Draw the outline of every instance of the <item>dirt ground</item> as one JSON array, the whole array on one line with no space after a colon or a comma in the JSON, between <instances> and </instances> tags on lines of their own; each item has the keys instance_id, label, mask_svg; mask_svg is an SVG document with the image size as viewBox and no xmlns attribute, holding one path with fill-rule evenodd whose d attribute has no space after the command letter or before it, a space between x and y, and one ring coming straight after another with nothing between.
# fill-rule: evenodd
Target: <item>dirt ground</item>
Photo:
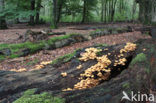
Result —
<instances>
[{"instance_id":1,"label":"dirt ground","mask_svg":"<svg viewBox=\"0 0 156 103\"><path fill-rule=\"evenodd\" d=\"M15 24L11 26L9 26L9 29L4 30L0 30L0 44L5 43L19 43L22 41L18 40L19 35L17 34L24 35L26 31L26 30L30 29L34 31L41 31L41 30L49 28L49 25L45 25L31 26L27 26L27 24ZM129 26L138 27L142 25L138 24L127 23L111 24L103 24L99 23L101 24L80 24L78 25L74 24L76 25L70 24L60 24L59 28L58 29L54 29L51 31L56 32L66 32L66 34L77 33L83 34L87 34L91 32L92 31L94 30L77 30L75 29L90 27L105 27L109 26L120 27Z\"/></svg>"}]
</instances>

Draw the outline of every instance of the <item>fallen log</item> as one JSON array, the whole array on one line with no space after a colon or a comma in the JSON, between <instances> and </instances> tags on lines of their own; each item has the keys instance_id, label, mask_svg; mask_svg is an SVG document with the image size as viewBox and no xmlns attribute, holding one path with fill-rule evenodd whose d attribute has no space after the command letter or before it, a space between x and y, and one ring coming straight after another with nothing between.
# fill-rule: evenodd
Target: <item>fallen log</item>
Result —
<instances>
[{"instance_id":1,"label":"fallen log","mask_svg":"<svg viewBox=\"0 0 156 103\"><path fill-rule=\"evenodd\" d=\"M66 32L52 32L47 35L66 35Z\"/></svg>"},{"instance_id":2,"label":"fallen log","mask_svg":"<svg viewBox=\"0 0 156 103\"><path fill-rule=\"evenodd\" d=\"M72 91L87 89L95 87L106 81L110 80L112 77L116 77L123 70L127 68L135 52L136 46L136 45L132 43L128 43L126 44L107 47L97 47L99 46L93 47L85 48L82 50L78 51L75 55L71 60L64 64L59 65L48 65L44 68L40 70L37 71L27 72L18 73L12 72L7 73L3 71L1 71L0 76L1 74L0 85L0 100L5 99L14 95L14 96L28 89L33 88L39 88L39 91L59 91L59 92L63 91L74 90ZM85 82L87 83L89 84L85 84Z\"/></svg>"},{"instance_id":3,"label":"fallen log","mask_svg":"<svg viewBox=\"0 0 156 103\"><path fill-rule=\"evenodd\" d=\"M44 68L40 70L36 71L19 73L2 71L0 73L0 101L7 101L3 103L11 102L20 97L22 92L28 89L34 88L38 88L37 94L44 91L48 91L57 96L58 95L66 99L66 103L120 103L123 95L122 92L133 91L136 93L139 91L142 93L148 93L152 92L147 90L155 90L155 85L156 81L155 77L156 71L155 69L156 65L156 60L155 62L156 57L155 53L156 47L155 48L156 40L144 40L137 42L138 46L136 51L135 44L126 44L118 45L107 47L103 47L98 46L85 48L77 51L73 58L65 63L52 65L48 65ZM135 54L140 54L141 52L141 56L137 56L134 58ZM133 63L129 66L131 59ZM149 84L149 78L150 80L150 87ZM60 63L62 60L57 62ZM147 68L149 70L147 73ZM126 100L121 101L125 102ZM64 58L65 60L68 58ZM97 68L93 67L99 67Z\"/></svg>"}]
</instances>

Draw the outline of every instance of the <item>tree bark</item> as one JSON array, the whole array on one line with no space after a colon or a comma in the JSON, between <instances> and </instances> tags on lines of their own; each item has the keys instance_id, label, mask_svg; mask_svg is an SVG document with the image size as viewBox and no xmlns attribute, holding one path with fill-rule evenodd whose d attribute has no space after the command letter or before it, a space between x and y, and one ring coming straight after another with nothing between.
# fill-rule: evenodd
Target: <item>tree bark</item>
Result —
<instances>
[{"instance_id":1,"label":"tree bark","mask_svg":"<svg viewBox=\"0 0 156 103\"><path fill-rule=\"evenodd\" d=\"M105 20L105 24L107 21L107 0L105 0L105 14L104 16Z\"/></svg>"},{"instance_id":2,"label":"tree bark","mask_svg":"<svg viewBox=\"0 0 156 103\"><path fill-rule=\"evenodd\" d=\"M35 0L31 0L31 11L34 11L35 9ZM30 25L34 25L35 24L34 17L32 14L30 17Z\"/></svg>"},{"instance_id":3,"label":"tree bark","mask_svg":"<svg viewBox=\"0 0 156 103\"><path fill-rule=\"evenodd\" d=\"M5 16L1 16L0 19L0 29L7 29L7 24L6 23ZM4 5L4 0L0 0L0 12L2 13L4 11L5 3Z\"/></svg>"},{"instance_id":4,"label":"tree bark","mask_svg":"<svg viewBox=\"0 0 156 103\"><path fill-rule=\"evenodd\" d=\"M53 28L57 28L58 27L57 23L58 24L57 20L58 16L58 11L57 13L58 10L57 9L58 1L57 0L53 0L53 23L52 21L53 25L52 23Z\"/></svg>"},{"instance_id":5,"label":"tree bark","mask_svg":"<svg viewBox=\"0 0 156 103\"><path fill-rule=\"evenodd\" d=\"M113 22L114 21L114 17L115 11L117 0L112 0L112 4L111 17L111 22Z\"/></svg>"},{"instance_id":6,"label":"tree bark","mask_svg":"<svg viewBox=\"0 0 156 103\"><path fill-rule=\"evenodd\" d=\"M101 20L103 23L104 19L104 0L101 0L101 9L102 7L101 12Z\"/></svg>"},{"instance_id":7,"label":"tree bark","mask_svg":"<svg viewBox=\"0 0 156 103\"><path fill-rule=\"evenodd\" d=\"M83 5L83 12L82 16L83 14L82 23L86 22L86 17L87 13L86 15L87 10L86 3L87 5L87 1L85 0L83 0L84 4Z\"/></svg>"},{"instance_id":8,"label":"tree bark","mask_svg":"<svg viewBox=\"0 0 156 103\"><path fill-rule=\"evenodd\" d=\"M143 23L149 24L149 23L153 22L152 19L152 17L156 15L156 12L153 12L153 7L154 9L156 5L155 0L141 0L136 2L140 3L139 4L139 20Z\"/></svg>"},{"instance_id":9,"label":"tree bark","mask_svg":"<svg viewBox=\"0 0 156 103\"><path fill-rule=\"evenodd\" d=\"M39 24L40 14L41 2L41 0L38 0L37 3L36 12L37 10L36 17L36 24Z\"/></svg>"}]
</instances>

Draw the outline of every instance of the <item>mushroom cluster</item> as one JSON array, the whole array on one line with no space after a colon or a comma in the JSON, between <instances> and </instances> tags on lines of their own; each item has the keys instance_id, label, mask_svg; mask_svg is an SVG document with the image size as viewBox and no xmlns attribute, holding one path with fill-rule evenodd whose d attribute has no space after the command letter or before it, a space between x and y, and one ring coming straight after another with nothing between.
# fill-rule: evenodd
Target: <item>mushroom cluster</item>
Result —
<instances>
[{"instance_id":1,"label":"mushroom cluster","mask_svg":"<svg viewBox=\"0 0 156 103\"><path fill-rule=\"evenodd\" d=\"M121 65L126 65L127 60L124 56L124 53L128 52L133 51L136 49L136 44L131 43L127 43L125 47L124 48L120 50L120 54L118 56L115 61L112 61L107 57L112 54L110 53L109 53L106 55L105 55L98 57L96 54L101 51L102 51L101 49L93 48L89 48L85 50L86 52L81 55L82 57L78 59L82 61L94 60L95 59L97 60L97 64L94 65L84 71L84 73L80 74L80 78L78 79L81 81L75 84L73 89L69 88L65 89L65 91L76 90L78 90L90 88L97 86L101 81L109 79L109 77L111 74L111 72L112 68L109 68L110 65L114 63L114 66ZM82 67L82 65L80 65L76 68L79 69L83 68ZM118 68L119 70L121 69L119 68ZM115 56L116 58L116 55Z\"/></svg>"},{"instance_id":2,"label":"mushroom cluster","mask_svg":"<svg viewBox=\"0 0 156 103\"><path fill-rule=\"evenodd\" d=\"M127 58L122 58L118 60L115 60L114 66L121 65L123 65L124 66L127 60L125 59Z\"/></svg>"},{"instance_id":3,"label":"mushroom cluster","mask_svg":"<svg viewBox=\"0 0 156 103\"><path fill-rule=\"evenodd\" d=\"M84 61L92 60L96 58L96 54L101 51L103 51L101 49L93 48L88 48L85 50L86 52L80 55L83 57L79 58L79 60Z\"/></svg>"},{"instance_id":4,"label":"mushroom cluster","mask_svg":"<svg viewBox=\"0 0 156 103\"><path fill-rule=\"evenodd\" d=\"M65 72L61 73L61 75L62 77L66 77L68 75L66 74L68 73Z\"/></svg>"},{"instance_id":5,"label":"mushroom cluster","mask_svg":"<svg viewBox=\"0 0 156 103\"><path fill-rule=\"evenodd\" d=\"M82 67L82 65L80 65L76 68L79 69L83 68Z\"/></svg>"},{"instance_id":6,"label":"mushroom cluster","mask_svg":"<svg viewBox=\"0 0 156 103\"><path fill-rule=\"evenodd\" d=\"M85 70L86 71L82 74L80 74L81 78L80 77L81 81L74 85L74 89L80 89L78 90L83 89L90 88L94 87L99 84L99 83L101 80L105 80L108 79L108 78L110 74L111 69L110 71L110 69L106 69L111 63L112 62L108 59L107 55L102 55L104 56L100 57L95 56L95 58L98 62L98 63ZM97 78L99 79L95 79L95 76L99 77ZM96 75L94 74L96 71ZM87 55L82 55L85 56Z\"/></svg>"},{"instance_id":7,"label":"mushroom cluster","mask_svg":"<svg viewBox=\"0 0 156 103\"><path fill-rule=\"evenodd\" d=\"M123 48L125 49L121 49L120 52L121 53L126 52L124 53L128 52L133 51L136 49L136 44L132 43L127 43L125 47Z\"/></svg>"}]
</instances>

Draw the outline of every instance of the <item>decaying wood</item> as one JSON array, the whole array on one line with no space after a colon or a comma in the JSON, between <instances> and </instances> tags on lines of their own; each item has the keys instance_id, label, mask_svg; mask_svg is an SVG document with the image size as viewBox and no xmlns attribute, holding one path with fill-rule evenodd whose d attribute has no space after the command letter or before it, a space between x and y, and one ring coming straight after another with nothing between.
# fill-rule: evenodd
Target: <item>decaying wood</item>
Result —
<instances>
[{"instance_id":1,"label":"decaying wood","mask_svg":"<svg viewBox=\"0 0 156 103\"><path fill-rule=\"evenodd\" d=\"M95 60L90 60L85 62L79 61L76 60L79 58L80 58L80 54L83 53L84 53L85 48L84 50L77 52L77 53L73 59L69 62L65 64L61 64L61 66L57 66L48 65L44 68L40 70L36 71L19 73L1 71L0 74L1 79L0 80L0 88L3 88L1 89L0 90L0 100L6 98L11 95L14 95L21 92L31 88L39 88L40 91L44 91L48 90L55 91L60 91L60 92L64 89L69 88L73 88L75 84L79 82L80 80L78 79L82 73L91 66L95 65L98 62ZM108 68L112 68L112 73L108 79L108 80L115 76L119 73L118 67L116 66L114 66L115 61L115 57L121 52L119 52L123 47L124 49L125 44L123 45L119 45L108 47L94 47L97 48L101 48L102 50L100 55L106 55L109 53L111 53L111 55L108 55L108 57L112 62L111 66L110 64ZM126 58L127 60L126 64L122 66L123 65L118 65L122 71L123 68L123 70L127 68L129 63L132 58L133 54L134 56L134 51L126 53L125 53L122 58ZM67 74L67 76L62 78L61 73L66 72ZM82 69L78 70L77 67L81 64L83 65ZM118 60L120 58L119 56Z\"/></svg>"}]
</instances>

